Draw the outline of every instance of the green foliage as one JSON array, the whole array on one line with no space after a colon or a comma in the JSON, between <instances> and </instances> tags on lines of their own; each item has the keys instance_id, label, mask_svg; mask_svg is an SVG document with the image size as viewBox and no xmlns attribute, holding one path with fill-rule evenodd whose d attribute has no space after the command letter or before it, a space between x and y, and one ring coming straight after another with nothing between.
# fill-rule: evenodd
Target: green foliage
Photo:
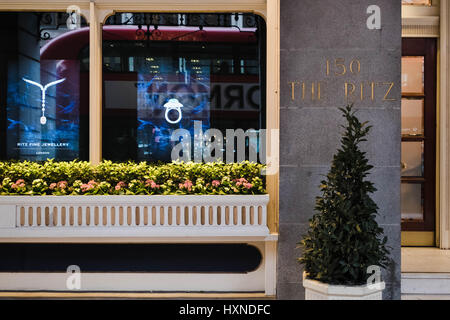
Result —
<instances>
[{"instance_id":1,"label":"green foliage","mask_svg":"<svg viewBox=\"0 0 450 320\"><path fill-rule=\"evenodd\" d=\"M341 147L334 156L330 171L320 187L322 195L316 198L316 213L310 221L310 229L299 244L303 251L303 256L297 260L304 266L309 278L326 283L338 285L361 285L366 283L368 277L367 268L372 265L387 267L389 252L386 247L386 236L382 240L383 230L376 222L377 206L370 196L376 190L372 182L365 180L373 166L369 165L365 152L359 150L359 144L365 141L371 127L359 121L351 106L340 109L347 122L341 142Z\"/></svg>"},{"instance_id":2,"label":"green foliage","mask_svg":"<svg viewBox=\"0 0 450 320\"><path fill-rule=\"evenodd\" d=\"M265 194L265 179L260 173L264 169L263 165L247 162L229 164L221 163L208 163L178 162L156 165L143 162L114 163L110 161L105 161L96 166L84 161L58 162L48 160L42 164L27 161L19 162L0 162L0 195L154 195L191 194L208 195L253 194Z\"/></svg>"}]
</instances>

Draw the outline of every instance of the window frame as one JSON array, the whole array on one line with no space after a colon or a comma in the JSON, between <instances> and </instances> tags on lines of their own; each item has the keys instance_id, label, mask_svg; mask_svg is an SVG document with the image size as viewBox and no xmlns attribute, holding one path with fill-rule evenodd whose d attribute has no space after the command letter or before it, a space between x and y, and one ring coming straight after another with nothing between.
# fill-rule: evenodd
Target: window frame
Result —
<instances>
[{"instance_id":1,"label":"window frame","mask_svg":"<svg viewBox=\"0 0 450 320\"><path fill-rule=\"evenodd\" d=\"M424 82L424 94L420 95L402 94L402 98L415 97L424 98L424 134L419 137L406 137L402 136L402 142L413 142L417 141L424 142L424 151L423 155L424 159L424 171L422 177L402 177L402 183L416 183L422 185L423 203L423 211L424 217L423 221L402 221L402 231L427 231L436 232L436 154L437 102L436 96L437 88L437 40L433 38L402 38L402 56L424 56L425 69Z\"/></svg>"},{"instance_id":2,"label":"window frame","mask_svg":"<svg viewBox=\"0 0 450 320\"><path fill-rule=\"evenodd\" d=\"M81 14L86 18L90 28L89 50L90 66L89 77L90 81L89 104L89 159L91 163L96 164L102 161L102 26L108 16L118 12L183 12L187 13L210 12L235 12L252 13L262 16L266 22L266 79L272 79L266 83L266 127L269 133L266 138L268 170L269 174L266 179L267 189L270 199L268 206L268 227L272 233L277 234L279 222L279 167L280 89L280 0L199 0L195 3L190 2L182 3L176 0L132 0L128 1L114 0L99 0L95 1L81 0L77 1L59 0L48 0L44 2L40 0L30 0L17 2L16 0L0 0L0 11L66 11L69 6L77 5L81 10Z\"/></svg>"},{"instance_id":3,"label":"window frame","mask_svg":"<svg viewBox=\"0 0 450 320\"><path fill-rule=\"evenodd\" d=\"M68 10L69 5L63 10L58 6L48 6L44 5L41 9L35 5L30 5L24 4L18 8L15 8L14 5L9 5L6 10L4 2L0 0L0 13L21 13L42 14L49 13L47 14L66 13L73 12L73 10ZM8 68L4 69L2 64L0 64L0 70L2 75L0 78L0 89L7 93L8 82L7 78L8 78L7 72ZM6 147L0 149L0 159L5 160L11 160L8 158L7 141L7 134L0 136L0 144ZM5 133L8 126L7 122L7 109L3 110L0 110L0 130ZM82 27L89 26L88 15L86 15L88 12L85 7L79 7L80 11L79 12L86 24L81 26ZM0 96L0 105L7 106L7 94ZM85 154L79 153L77 159L88 160L88 150L86 150ZM47 33L48 27L37 31L42 33L37 36L45 36L44 33ZM85 140L80 138L79 145L85 142ZM53 40L51 37L45 40L49 42ZM3 54L0 54L0 57L4 59ZM86 140L89 141L89 134ZM87 125L87 121L82 123ZM36 162L41 160L32 160Z\"/></svg>"},{"instance_id":4,"label":"window frame","mask_svg":"<svg viewBox=\"0 0 450 320\"><path fill-rule=\"evenodd\" d=\"M134 30L131 36L123 34L118 38L111 35L118 30L109 31L106 27L124 27L122 17L111 16L107 18L108 24L103 25L104 30L102 34L108 38L103 40L102 50L103 66L103 106L102 110L103 126L103 141L102 156L104 160L125 161L132 159L136 161L159 161L163 159L144 156L141 148L134 142L144 143L137 130L136 117L143 116L138 109L122 108L118 106L109 109L110 93L107 89L109 83L119 80L124 81L137 81L138 74L137 70L128 70L128 56L137 58L150 54L155 60L173 58L206 59L211 69L210 77L211 85L211 98L213 94L214 85L224 82L231 82L262 85L257 95L261 102L259 110L255 111L246 108L240 111L215 109L212 102L209 111L209 127L220 130L225 138L225 129L248 129L265 130L266 120L265 85L266 81L265 44L265 21L260 15L244 14L255 17L255 28L258 27L257 35L249 43L244 43L248 36L247 31L235 34L237 43L220 35L209 37L201 42L196 38L188 39L168 39L165 33L169 34L174 31L164 28L171 28L171 24L158 23L158 29L162 32L154 38L145 38L139 39L137 47L134 43ZM214 59L230 59L230 64L234 63L234 71L225 75L218 73L213 73ZM240 59L252 59L256 71L252 73L243 72L238 65ZM180 13L187 22L192 16L205 15L211 15L211 11L207 13ZM153 26L160 19L155 17L152 23L151 17L148 22L143 22L143 29ZM201 53L196 47L205 41L208 43L206 51ZM170 161L170 150L165 149L160 152L166 156L164 161ZM115 139L124 134L129 140L122 144ZM131 23L126 22L128 27L142 28L137 22ZM138 16L149 13L129 12L127 18L133 15ZM230 156L223 153L223 161L230 161ZM186 27L198 30L198 26L191 25ZM168 63L169 69L179 63ZM228 121L242 121L239 123L223 123ZM116 58L116 64L108 58ZM228 100L222 95L222 102ZM166 129L172 129L159 122ZM231 32L236 32L236 29L229 28ZM146 42L145 48L139 45ZM112 69L105 63L111 63ZM217 13L221 18L224 13ZM205 30L213 25L206 25ZM202 117L201 121L208 121ZM233 18L230 13L229 19ZM165 69L164 73L169 72Z\"/></svg>"}]
</instances>

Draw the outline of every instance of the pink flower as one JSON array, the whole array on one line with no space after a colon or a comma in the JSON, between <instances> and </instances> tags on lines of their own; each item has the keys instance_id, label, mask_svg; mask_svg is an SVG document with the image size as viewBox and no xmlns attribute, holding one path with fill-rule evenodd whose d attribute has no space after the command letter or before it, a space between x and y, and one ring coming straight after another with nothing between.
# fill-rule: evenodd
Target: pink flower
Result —
<instances>
[{"instance_id":1,"label":"pink flower","mask_svg":"<svg viewBox=\"0 0 450 320\"><path fill-rule=\"evenodd\" d=\"M153 189L155 189L156 187L156 189L160 188L160 186L154 182L155 181L148 179L150 180L146 180L145 185L146 187L150 187L149 186Z\"/></svg>"},{"instance_id":2,"label":"pink flower","mask_svg":"<svg viewBox=\"0 0 450 320\"><path fill-rule=\"evenodd\" d=\"M219 180L213 180L212 183L213 187L217 187L221 184Z\"/></svg>"},{"instance_id":3,"label":"pink flower","mask_svg":"<svg viewBox=\"0 0 450 320\"><path fill-rule=\"evenodd\" d=\"M18 187L17 184L12 184L11 187L12 189L16 189Z\"/></svg>"},{"instance_id":4,"label":"pink flower","mask_svg":"<svg viewBox=\"0 0 450 320\"><path fill-rule=\"evenodd\" d=\"M186 190L191 191L193 184L190 180L186 180L183 185L182 183L179 184L179 188L181 189L188 189Z\"/></svg>"},{"instance_id":5,"label":"pink flower","mask_svg":"<svg viewBox=\"0 0 450 320\"><path fill-rule=\"evenodd\" d=\"M250 183L244 183L244 187L248 189L250 189L254 186Z\"/></svg>"},{"instance_id":6,"label":"pink flower","mask_svg":"<svg viewBox=\"0 0 450 320\"><path fill-rule=\"evenodd\" d=\"M117 191L121 190L121 189L126 187L127 186L125 182L121 181L120 182L119 181L115 187L116 192Z\"/></svg>"},{"instance_id":7,"label":"pink flower","mask_svg":"<svg viewBox=\"0 0 450 320\"><path fill-rule=\"evenodd\" d=\"M233 180L236 184L237 187L241 187L242 186L246 188L247 189L251 189L253 186L254 185L250 183L244 178L238 178L240 179L235 179Z\"/></svg>"},{"instance_id":8,"label":"pink flower","mask_svg":"<svg viewBox=\"0 0 450 320\"><path fill-rule=\"evenodd\" d=\"M94 185L92 184L82 184L81 187L80 187L83 192L85 192L90 190L94 188Z\"/></svg>"},{"instance_id":9,"label":"pink flower","mask_svg":"<svg viewBox=\"0 0 450 320\"><path fill-rule=\"evenodd\" d=\"M19 187L21 188L25 187L25 181L22 179L18 179L20 180L17 180L15 184L17 186L15 187Z\"/></svg>"},{"instance_id":10,"label":"pink flower","mask_svg":"<svg viewBox=\"0 0 450 320\"><path fill-rule=\"evenodd\" d=\"M57 187L61 189L65 189L66 188L68 183L66 182L68 181L60 181L59 183L58 181Z\"/></svg>"},{"instance_id":11,"label":"pink flower","mask_svg":"<svg viewBox=\"0 0 450 320\"><path fill-rule=\"evenodd\" d=\"M161 187L159 185L152 181L151 186L151 188L155 189L155 188L159 189Z\"/></svg>"},{"instance_id":12,"label":"pink flower","mask_svg":"<svg viewBox=\"0 0 450 320\"><path fill-rule=\"evenodd\" d=\"M248 182L245 178L241 178L239 179L232 180L237 183L236 184L238 187L245 184L245 183L249 183Z\"/></svg>"},{"instance_id":13,"label":"pink flower","mask_svg":"<svg viewBox=\"0 0 450 320\"><path fill-rule=\"evenodd\" d=\"M51 183L49 187L51 190L55 189L57 186L57 184L55 183Z\"/></svg>"},{"instance_id":14,"label":"pink flower","mask_svg":"<svg viewBox=\"0 0 450 320\"><path fill-rule=\"evenodd\" d=\"M185 188L189 190L190 192L191 190L191 189L193 185L193 184L190 180L186 180L184 184Z\"/></svg>"},{"instance_id":15,"label":"pink flower","mask_svg":"<svg viewBox=\"0 0 450 320\"><path fill-rule=\"evenodd\" d=\"M97 185L97 182L93 181L95 180L91 180L87 183L92 186Z\"/></svg>"}]
</instances>

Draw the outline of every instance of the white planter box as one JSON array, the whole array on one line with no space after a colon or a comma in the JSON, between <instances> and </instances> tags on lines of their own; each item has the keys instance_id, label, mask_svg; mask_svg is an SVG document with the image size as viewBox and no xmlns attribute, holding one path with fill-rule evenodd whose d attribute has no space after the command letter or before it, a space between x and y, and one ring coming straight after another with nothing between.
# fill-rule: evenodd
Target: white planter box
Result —
<instances>
[{"instance_id":1,"label":"white planter box","mask_svg":"<svg viewBox=\"0 0 450 320\"><path fill-rule=\"evenodd\" d=\"M376 287L370 287L366 285L362 286L349 286L331 285L323 283L319 281L307 279L305 272L303 275L303 285L305 289L305 299L308 300L382 300L382 293L385 288L385 282L378 283Z\"/></svg>"},{"instance_id":2,"label":"white planter box","mask_svg":"<svg viewBox=\"0 0 450 320\"><path fill-rule=\"evenodd\" d=\"M172 241L178 242L210 240L221 241L258 241L263 240L270 235L267 225L267 211L268 195L229 195L223 196L195 195L163 196L0 196L0 242L27 241L64 241L68 242L79 241L126 241L149 242Z\"/></svg>"},{"instance_id":3,"label":"white planter box","mask_svg":"<svg viewBox=\"0 0 450 320\"><path fill-rule=\"evenodd\" d=\"M270 195L227 195L221 196L197 195L159 196L0 196L0 243L14 242L123 243L248 243L258 248L264 259L257 270L244 274L151 273L139 274L115 273L101 273L83 274L83 290L94 291L173 291L218 292L263 292L267 295L275 296L276 276L276 249L277 235L271 235L267 225L267 206ZM67 274L63 273L30 274L26 273L0 273L0 290L48 290L65 291Z\"/></svg>"}]
</instances>

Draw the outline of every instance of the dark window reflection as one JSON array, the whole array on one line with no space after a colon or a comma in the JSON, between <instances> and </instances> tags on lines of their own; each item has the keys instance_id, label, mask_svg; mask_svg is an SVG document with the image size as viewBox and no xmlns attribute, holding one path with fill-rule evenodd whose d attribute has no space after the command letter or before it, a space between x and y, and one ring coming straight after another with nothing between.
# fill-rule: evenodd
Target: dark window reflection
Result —
<instances>
[{"instance_id":1,"label":"dark window reflection","mask_svg":"<svg viewBox=\"0 0 450 320\"><path fill-rule=\"evenodd\" d=\"M0 111L1 137L0 146L1 158L40 161L49 158L59 160L88 159L88 125L89 81L88 70L81 71L81 66L84 62L80 61L81 51L89 44L89 31L82 17L71 17L66 13L10 12L12 13L0 13L0 31L3 44L0 48Z\"/></svg>"},{"instance_id":2,"label":"dark window reflection","mask_svg":"<svg viewBox=\"0 0 450 320\"><path fill-rule=\"evenodd\" d=\"M265 123L265 28L262 18L251 15L210 15L168 14L164 15L123 13L111 17L103 29L103 158L116 161L134 160L159 161L170 161L172 148L177 143L170 140L172 132L177 129L186 129L194 140L195 128L204 132L211 128L220 129L225 138L226 129L264 129Z\"/></svg>"}]
</instances>

